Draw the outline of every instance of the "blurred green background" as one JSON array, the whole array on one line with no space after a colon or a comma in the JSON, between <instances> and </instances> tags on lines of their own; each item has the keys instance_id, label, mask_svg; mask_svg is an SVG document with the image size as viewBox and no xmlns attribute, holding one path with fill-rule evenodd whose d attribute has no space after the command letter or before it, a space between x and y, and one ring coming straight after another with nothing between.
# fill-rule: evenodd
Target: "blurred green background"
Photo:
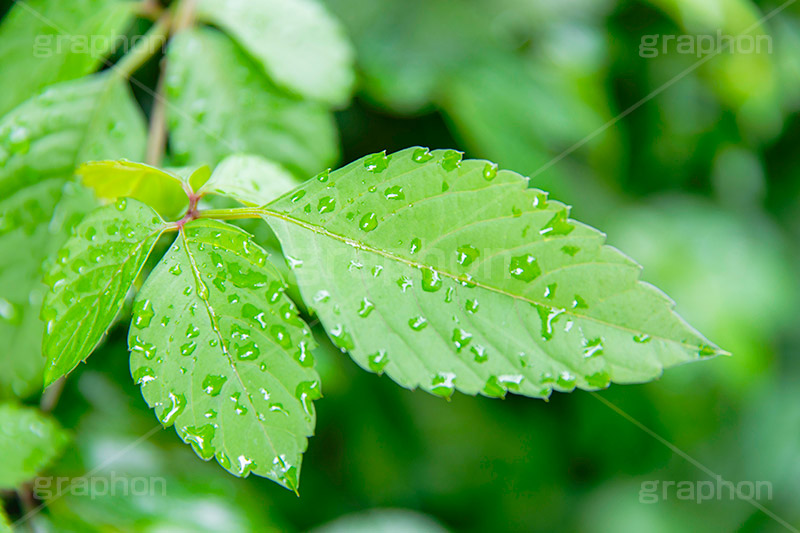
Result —
<instances>
[{"instance_id":1,"label":"blurred green background","mask_svg":"<svg viewBox=\"0 0 800 533\"><path fill-rule=\"evenodd\" d=\"M326 0L327 7L342 21L356 49L359 83L354 101L337 115L343 163L379 150L392 151L410 146L452 147L534 177L532 185L573 206L572 216L605 230L609 241L645 266L643 276L673 297L682 316L734 356L671 369L655 384L613 387L600 395L726 480L770 481L773 499L760 502L785 521L800 526L800 292L797 281L800 239L800 4L735 0ZM304 460L299 498L263 478L234 479L213 464L202 464L171 430L160 431L101 471L167 478L167 497L95 498L67 496L54 502L40 523L81 531L89 521L102 531L222 531L309 530L353 513L323 531L440 531L569 531L600 532L785 531L783 526L745 501L683 501L673 491L656 503L639 503L642 482L708 480L708 475L588 393L555 394L548 403L511 396L502 401L456 395L449 401L400 389L387 378L365 373L339 352L325 345L317 355L326 397L317 403L319 425ZM73 374L54 415L75 434L76 444L51 471L76 477L103 462L157 423L129 376L123 330L116 329L99 352ZM724 52L698 65L698 55L678 52L674 44L654 57L640 56L643 35L715 35L730 34L768 35L771 48L760 53Z\"/></svg>"}]
</instances>

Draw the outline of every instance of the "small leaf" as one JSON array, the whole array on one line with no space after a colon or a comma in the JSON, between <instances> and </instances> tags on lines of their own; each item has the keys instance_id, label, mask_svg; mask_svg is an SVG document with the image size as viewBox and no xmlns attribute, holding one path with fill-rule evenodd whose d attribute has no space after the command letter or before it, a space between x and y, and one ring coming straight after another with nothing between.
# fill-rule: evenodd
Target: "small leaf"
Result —
<instances>
[{"instance_id":1,"label":"small leaf","mask_svg":"<svg viewBox=\"0 0 800 533\"><path fill-rule=\"evenodd\" d=\"M217 164L229 154L244 152L260 155L277 163L302 177L313 175L329 165L338 158L337 134L333 116L323 105L291 98L273 86L256 65L228 37L216 30L206 28L183 31L169 43L167 57L170 66L166 94L171 105L167 108L171 147L176 165Z\"/></svg>"},{"instance_id":2,"label":"small leaf","mask_svg":"<svg viewBox=\"0 0 800 533\"><path fill-rule=\"evenodd\" d=\"M313 307L332 340L366 369L385 373L404 387L418 387L445 397L454 391L500 397L509 392L544 398L553 390L600 389L612 382L627 383L654 380L665 368L722 352L675 314L670 300L651 285L638 281L640 266L605 243L603 233L569 219L566 206L529 187L527 179L485 161L462 160L459 151L414 148L391 154L373 154L332 173L324 174L267 206L266 218L277 234L306 303Z\"/></svg>"},{"instance_id":3,"label":"small leaf","mask_svg":"<svg viewBox=\"0 0 800 533\"><path fill-rule=\"evenodd\" d=\"M124 197L134 198L147 204L168 218L182 213L188 205L188 197L184 187L184 181L178 176L145 164L123 160L121 161L97 161L86 163L79 167L76 172L83 184L92 189L99 198L113 200Z\"/></svg>"},{"instance_id":4,"label":"small leaf","mask_svg":"<svg viewBox=\"0 0 800 533\"><path fill-rule=\"evenodd\" d=\"M46 359L45 380L46 386L70 372L93 351L121 309L126 295L138 275L155 243L166 228L164 222L153 209L133 199L119 199L116 204L100 208L86 217L77 228L76 233L58 252L56 263L44 281L51 287L45 298L41 316L47 322L43 348Z\"/></svg>"},{"instance_id":5,"label":"small leaf","mask_svg":"<svg viewBox=\"0 0 800 533\"><path fill-rule=\"evenodd\" d=\"M236 154L226 158L217 166L208 182L203 186L199 192L216 194L228 197L248 206L257 206L264 205L293 189L299 184L297 178L277 164L256 155Z\"/></svg>"},{"instance_id":6,"label":"small leaf","mask_svg":"<svg viewBox=\"0 0 800 533\"><path fill-rule=\"evenodd\" d=\"M61 454L69 439L67 435L56 422L35 409L3 402L0 406L0 455L3 459L0 463L0 489L13 489L34 477Z\"/></svg>"},{"instance_id":7,"label":"small leaf","mask_svg":"<svg viewBox=\"0 0 800 533\"><path fill-rule=\"evenodd\" d=\"M187 223L176 241L146 281L136 299L129 339L132 378L141 386L143 396L164 426L174 425L179 436L204 460L214 459L229 472L242 477L252 473L269 478L292 490L297 489L301 458L316 421L312 401L320 397L320 380L313 368L313 340L307 327L297 315L294 305L283 294L284 283L262 249L245 232L229 224L210 220L198 220Z\"/></svg>"},{"instance_id":8,"label":"small leaf","mask_svg":"<svg viewBox=\"0 0 800 533\"><path fill-rule=\"evenodd\" d=\"M279 85L306 98L324 101L337 106L347 103L354 80L353 65L353 53L341 27L317 0L199 0L197 9L198 17L220 27L227 32L260 63L265 72Z\"/></svg>"},{"instance_id":9,"label":"small leaf","mask_svg":"<svg viewBox=\"0 0 800 533\"><path fill-rule=\"evenodd\" d=\"M28 0L15 4L3 20L0 29L0 64L3 68L0 72L0 117L49 84L81 77L95 70L106 55L113 51L111 47L123 33L133 19L135 3L116 0L75 0L68 2L57 0ZM91 37L91 51L88 44Z\"/></svg>"}]
</instances>

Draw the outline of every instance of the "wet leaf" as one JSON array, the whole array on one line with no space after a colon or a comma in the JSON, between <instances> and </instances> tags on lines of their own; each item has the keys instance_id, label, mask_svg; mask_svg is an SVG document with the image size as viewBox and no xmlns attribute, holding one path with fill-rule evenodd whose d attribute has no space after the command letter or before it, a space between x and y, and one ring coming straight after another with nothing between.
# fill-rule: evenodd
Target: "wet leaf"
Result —
<instances>
[{"instance_id":1,"label":"wet leaf","mask_svg":"<svg viewBox=\"0 0 800 533\"><path fill-rule=\"evenodd\" d=\"M89 193L65 183L77 165L91 158L143 157L145 147L145 130L143 118L128 89L120 80L102 74L56 85L19 106L0 120L0 337L8 342L3 362L5 371L0 376L0 388L24 397L41 388L44 359L41 355L42 324L39 313L45 287L40 282L42 261L55 253L84 214L95 207Z\"/></svg>"},{"instance_id":2,"label":"wet leaf","mask_svg":"<svg viewBox=\"0 0 800 533\"><path fill-rule=\"evenodd\" d=\"M51 287L46 296L42 310L42 318L47 322L43 349L47 362L45 369L45 384L49 384L72 370L93 351L119 312L129 291L157 240L166 228L164 222L153 209L133 199L120 199L113 205L103 207L89 214L76 229L76 233L57 253L55 264L44 280Z\"/></svg>"},{"instance_id":3,"label":"wet leaf","mask_svg":"<svg viewBox=\"0 0 800 533\"><path fill-rule=\"evenodd\" d=\"M251 473L271 479L292 490L297 490L302 454L316 422L312 401L320 397L320 386L310 350L314 345L309 329L297 315L294 305L283 294L284 282L267 259L267 255L243 230L219 221L199 220L189 222L137 295L129 338L132 377L141 386L143 396L164 426L174 425L179 436L204 460L215 458L222 467L241 478Z\"/></svg>"},{"instance_id":4,"label":"wet leaf","mask_svg":"<svg viewBox=\"0 0 800 533\"><path fill-rule=\"evenodd\" d=\"M81 77L95 70L111 50L111 46L133 19L135 3L117 0L78 0L70 2L62 2L58 0L27 0L15 4L0 26L0 42L4 43L0 51L0 84L4 88L0 93L0 117L43 88L54 83ZM91 36L91 48L86 44Z\"/></svg>"},{"instance_id":5,"label":"wet leaf","mask_svg":"<svg viewBox=\"0 0 800 533\"><path fill-rule=\"evenodd\" d=\"M258 206L263 205L277 198L296 187L299 183L297 178L277 164L259 156L244 154L237 154L228 157L221 162L214 171L210 179L199 192L216 194L228 197L248 206Z\"/></svg>"},{"instance_id":6,"label":"wet leaf","mask_svg":"<svg viewBox=\"0 0 800 533\"><path fill-rule=\"evenodd\" d=\"M199 0L197 11L200 18L224 29L250 54L256 59L269 77L280 86L309 99L318 100L339 106L347 103L354 80L353 65L353 53L342 29L337 22L317 0Z\"/></svg>"},{"instance_id":7,"label":"wet leaf","mask_svg":"<svg viewBox=\"0 0 800 533\"><path fill-rule=\"evenodd\" d=\"M721 352L673 312L673 303L653 286L639 281L640 266L605 243L603 233L568 218L568 207L529 187L526 179L486 161L462 160L459 151L412 148L389 155L374 153L330 174L325 173L269 205L266 219L275 231L307 305L313 307L332 340L365 369L385 373L404 387L420 388L445 397L456 391L500 397L509 392L546 398L552 390L599 389L611 383L647 382L659 376L664 368Z\"/></svg>"},{"instance_id":8,"label":"wet leaf","mask_svg":"<svg viewBox=\"0 0 800 533\"><path fill-rule=\"evenodd\" d=\"M266 157L304 178L321 170L332 163L338 156L337 135L332 115L322 105L289 97L275 87L260 70L227 36L212 28L183 31L171 41L167 53L170 68L167 80L168 120L173 157L176 165L207 164L213 166L232 153L246 152Z\"/></svg>"},{"instance_id":9,"label":"wet leaf","mask_svg":"<svg viewBox=\"0 0 800 533\"><path fill-rule=\"evenodd\" d=\"M13 489L37 475L43 469L61 454L69 439L67 435L56 422L35 409L4 402L0 407L0 449L3 459L0 463L0 489Z\"/></svg>"}]
</instances>

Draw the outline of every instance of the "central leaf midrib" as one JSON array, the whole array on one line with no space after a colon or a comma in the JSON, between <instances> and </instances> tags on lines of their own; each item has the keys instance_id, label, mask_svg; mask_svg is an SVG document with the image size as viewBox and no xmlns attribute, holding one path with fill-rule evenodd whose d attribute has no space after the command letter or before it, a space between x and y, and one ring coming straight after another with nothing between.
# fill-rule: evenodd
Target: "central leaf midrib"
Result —
<instances>
[{"instance_id":1,"label":"central leaf midrib","mask_svg":"<svg viewBox=\"0 0 800 533\"><path fill-rule=\"evenodd\" d=\"M474 279L467 280L460 276L420 263L410 260L385 250L380 249L348 237L331 232L325 228L280 212L265 207L260 210L263 215L273 217L283 221L292 223L311 232L331 238L352 247L376 254L386 258L420 270L432 270L459 283L466 282L486 290L514 299L555 310L563 310L564 314L581 319L590 320L607 327L628 332L635 335L643 333L642 331L611 323L592 316L579 314L565 308L557 307L549 303L535 300L527 296L514 294L509 292L480 282ZM697 345L671 339L655 334L650 334L651 338L655 338L689 348L698 349ZM583 263L587 264L602 264L600 263ZM638 279L634 283L639 284Z\"/></svg>"}]
</instances>

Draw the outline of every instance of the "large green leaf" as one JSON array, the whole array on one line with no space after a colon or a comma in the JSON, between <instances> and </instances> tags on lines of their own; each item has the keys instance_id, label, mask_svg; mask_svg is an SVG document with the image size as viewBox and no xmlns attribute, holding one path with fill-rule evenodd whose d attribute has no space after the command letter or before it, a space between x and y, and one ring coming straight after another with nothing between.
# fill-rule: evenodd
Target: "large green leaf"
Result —
<instances>
[{"instance_id":1,"label":"large green leaf","mask_svg":"<svg viewBox=\"0 0 800 533\"><path fill-rule=\"evenodd\" d=\"M0 391L26 396L41 387L41 374L45 359L41 355L42 323L39 319L39 310L45 287L39 282L41 262L57 250L83 215L95 206L90 196L69 184L65 190L64 181L79 163L91 158L143 157L145 145L144 120L129 91L121 80L102 74L75 81L65 82L49 89L18 107L0 121L0 338L8 340L1 355L4 371L0 376Z\"/></svg>"},{"instance_id":2,"label":"large green leaf","mask_svg":"<svg viewBox=\"0 0 800 533\"><path fill-rule=\"evenodd\" d=\"M0 117L47 85L80 77L94 71L132 20L135 3L117 0L77 0L66 2L59 0L26 0L15 4L0 26L0 41L3 45L0 49L0 85L3 89L0 93Z\"/></svg>"},{"instance_id":3,"label":"large green leaf","mask_svg":"<svg viewBox=\"0 0 800 533\"><path fill-rule=\"evenodd\" d=\"M221 466L239 477L252 473L269 478L291 489L297 489L301 458L316 422L312 401L320 396L320 387L310 350L314 344L308 328L297 315L294 305L282 294L284 283L264 252L239 228L217 221L200 220L187 223L174 244L147 280L135 302L133 322L129 334L132 376L142 388L143 396L165 426L174 425L178 433L205 461L215 457Z\"/></svg>"},{"instance_id":4,"label":"large green leaf","mask_svg":"<svg viewBox=\"0 0 800 533\"><path fill-rule=\"evenodd\" d=\"M47 288L42 282L42 263L54 255L81 219L94 205L89 192L71 183L58 179L50 179L21 190L6 200L0 200L0 270L0 336L4 340L1 359L4 371L0 375L0 394L26 397L42 387L42 372L45 360L41 353L43 324L39 317L40 306Z\"/></svg>"},{"instance_id":5,"label":"large green leaf","mask_svg":"<svg viewBox=\"0 0 800 533\"><path fill-rule=\"evenodd\" d=\"M215 30L206 28L182 32L170 44L168 51L169 71L167 83L167 95L171 104L168 109L170 140L177 165L208 164L214 166L226 156L237 151L261 155L282 165L305 178L330 165L338 156L337 137L332 115L321 105L288 97L274 87L247 56L225 35Z\"/></svg>"},{"instance_id":6,"label":"large green leaf","mask_svg":"<svg viewBox=\"0 0 800 533\"><path fill-rule=\"evenodd\" d=\"M268 206L266 219L277 233L305 300L313 307L332 339L364 368L386 373L403 386L418 387L448 397L454 390L502 397L506 391L545 398L552 390L597 389L613 383L643 382L658 377L663 368L720 352L673 312L673 303L653 286L637 281L641 267L615 249L604 245L604 234L569 219L567 207L535 189L529 189L527 179L482 160L462 161L460 152L412 148L388 156L379 152L329 174L325 173Z\"/></svg>"},{"instance_id":7,"label":"large green leaf","mask_svg":"<svg viewBox=\"0 0 800 533\"><path fill-rule=\"evenodd\" d=\"M0 463L0 489L12 489L32 478L50 463L54 459L60 455L68 441L68 436L55 422L35 409L4 402L0 407L0 453L3 459Z\"/></svg>"},{"instance_id":8,"label":"large green leaf","mask_svg":"<svg viewBox=\"0 0 800 533\"><path fill-rule=\"evenodd\" d=\"M111 73L105 72L78 80L61 83L48 89L17 107L0 121L0 198L6 197L21 188L51 177L68 178L80 163L88 160L129 158L141 159L144 154L146 139L145 121L125 81Z\"/></svg>"},{"instance_id":9,"label":"large green leaf","mask_svg":"<svg viewBox=\"0 0 800 533\"><path fill-rule=\"evenodd\" d=\"M299 184L297 178L276 163L255 155L243 154L235 154L224 159L213 172L208 182L200 189L199 193L210 193L228 197L233 199L244 205L253 206L264 205L293 189Z\"/></svg>"},{"instance_id":10,"label":"large green leaf","mask_svg":"<svg viewBox=\"0 0 800 533\"><path fill-rule=\"evenodd\" d=\"M130 289L159 237L166 229L165 223L152 208L134 199L120 199L113 205L98 209L86 217L77 228L76 233L58 252L56 263L45 279L51 288L45 298L41 317L47 321L43 350L47 360L44 383L49 384L72 370L93 351L119 312Z\"/></svg>"},{"instance_id":11,"label":"large green leaf","mask_svg":"<svg viewBox=\"0 0 800 533\"><path fill-rule=\"evenodd\" d=\"M352 50L338 22L315 0L199 0L197 12L199 17L222 28L236 39L261 65L270 78L279 85L302 96L340 106L347 102L354 80Z\"/></svg>"}]
</instances>

